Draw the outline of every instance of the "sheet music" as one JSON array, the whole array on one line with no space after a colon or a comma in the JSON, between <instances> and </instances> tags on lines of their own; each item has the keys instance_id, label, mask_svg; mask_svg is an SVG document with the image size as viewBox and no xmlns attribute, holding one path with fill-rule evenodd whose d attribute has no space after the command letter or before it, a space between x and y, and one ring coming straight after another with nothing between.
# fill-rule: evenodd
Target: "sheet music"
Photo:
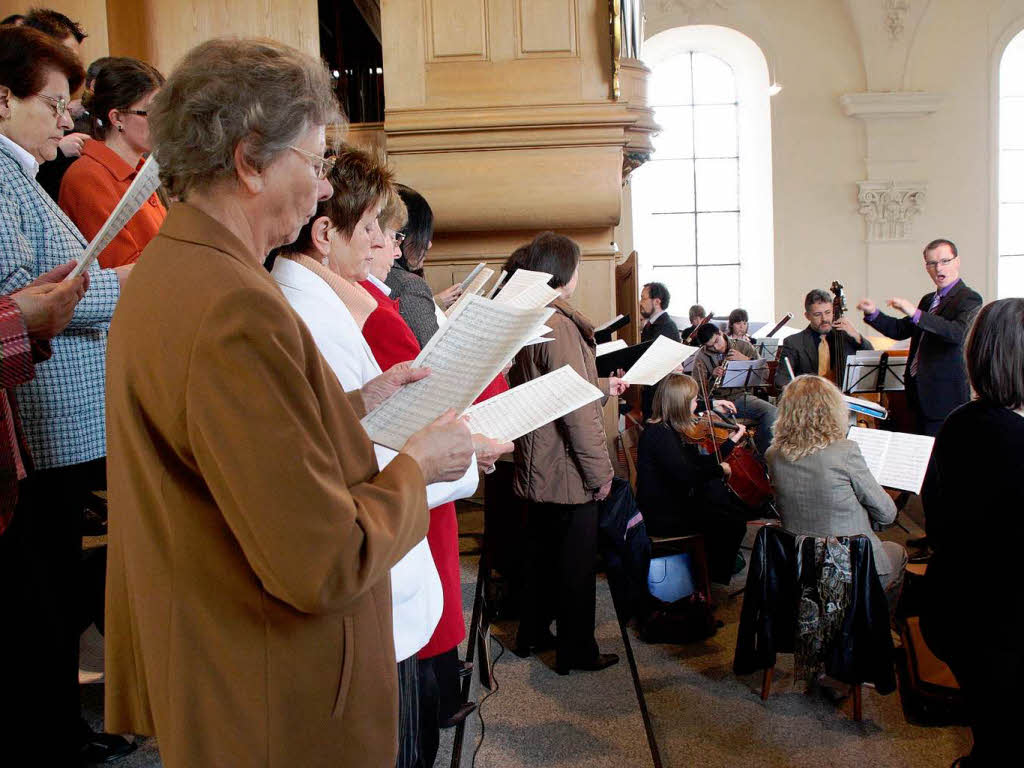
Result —
<instances>
[{"instance_id":1,"label":"sheet music","mask_svg":"<svg viewBox=\"0 0 1024 768\"><path fill-rule=\"evenodd\" d=\"M482 291L486 283L494 273L492 269L486 268L474 270L475 277L468 285L458 299L445 312L445 317L450 317L461 304L471 295L479 295Z\"/></svg>"},{"instance_id":2,"label":"sheet music","mask_svg":"<svg viewBox=\"0 0 1024 768\"><path fill-rule=\"evenodd\" d=\"M605 330L623 318L624 316L623 314L619 314L609 321L595 328L595 333L597 333Z\"/></svg>"},{"instance_id":3,"label":"sheet music","mask_svg":"<svg viewBox=\"0 0 1024 768\"><path fill-rule=\"evenodd\" d=\"M154 193L160 184L159 175L159 166L151 153L128 189L104 224L79 258L79 262L66 279L75 279L88 269L90 265Z\"/></svg>"},{"instance_id":4,"label":"sheet music","mask_svg":"<svg viewBox=\"0 0 1024 768\"><path fill-rule=\"evenodd\" d=\"M858 443L869 469L881 486L920 493L934 443L934 437L856 427L850 427L848 438Z\"/></svg>"},{"instance_id":5,"label":"sheet music","mask_svg":"<svg viewBox=\"0 0 1024 768\"><path fill-rule=\"evenodd\" d=\"M430 367L431 375L424 379L405 386L362 419L364 428L374 442L399 451L410 436L433 421L450 408L461 414L515 355L525 342L540 335L544 323L555 310L545 307L527 310L497 304L479 296L471 296L429 341L413 362L414 367Z\"/></svg>"},{"instance_id":6,"label":"sheet music","mask_svg":"<svg viewBox=\"0 0 1024 768\"><path fill-rule=\"evenodd\" d=\"M622 339L619 339L596 345L596 357L621 349L628 348L628 343Z\"/></svg>"},{"instance_id":7,"label":"sheet music","mask_svg":"<svg viewBox=\"0 0 1024 768\"><path fill-rule=\"evenodd\" d=\"M509 303L521 293L536 286L548 286L552 274L523 269L517 269L508 280L494 300L499 303Z\"/></svg>"},{"instance_id":8,"label":"sheet music","mask_svg":"<svg viewBox=\"0 0 1024 768\"><path fill-rule=\"evenodd\" d=\"M695 347L689 347L659 335L651 345L626 373L622 380L629 384L652 385L656 384L689 357L695 354L700 349Z\"/></svg>"},{"instance_id":9,"label":"sheet music","mask_svg":"<svg viewBox=\"0 0 1024 768\"><path fill-rule=\"evenodd\" d=\"M479 262L471 271L460 283L464 293L467 288L478 275L486 266L485 262Z\"/></svg>"},{"instance_id":10,"label":"sheet music","mask_svg":"<svg viewBox=\"0 0 1024 768\"><path fill-rule=\"evenodd\" d=\"M720 387L725 388L763 386L767 385L767 379L770 373L765 360L759 359L752 360L731 360L726 362L724 375Z\"/></svg>"},{"instance_id":11,"label":"sheet music","mask_svg":"<svg viewBox=\"0 0 1024 768\"><path fill-rule=\"evenodd\" d=\"M602 392L577 374L571 366L566 365L553 372L527 382L484 402L473 406L466 411L471 431L505 442L510 442L587 404L603 397Z\"/></svg>"},{"instance_id":12,"label":"sheet music","mask_svg":"<svg viewBox=\"0 0 1024 768\"><path fill-rule=\"evenodd\" d=\"M488 293L487 296L488 299L493 299L495 294L501 286L507 275L506 270L502 269L497 279Z\"/></svg>"},{"instance_id":13,"label":"sheet music","mask_svg":"<svg viewBox=\"0 0 1024 768\"><path fill-rule=\"evenodd\" d=\"M544 307L560 296L560 292L544 283L530 286L506 299L506 289L501 290L494 302L507 306L529 309Z\"/></svg>"}]
</instances>

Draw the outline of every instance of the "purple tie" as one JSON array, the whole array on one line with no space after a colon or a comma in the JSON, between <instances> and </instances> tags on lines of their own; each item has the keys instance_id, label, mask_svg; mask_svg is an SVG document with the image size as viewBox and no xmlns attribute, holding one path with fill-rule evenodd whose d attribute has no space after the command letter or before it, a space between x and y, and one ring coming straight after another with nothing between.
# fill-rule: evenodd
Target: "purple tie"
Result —
<instances>
[{"instance_id":1,"label":"purple tie","mask_svg":"<svg viewBox=\"0 0 1024 768\"><path fill-rule=\"evenodd\" d=\"M940 293L937 290L930 304L928 312L934 314L940 303L941 299ZM918 356L916 353L914 359L911 365L910 375L915 378L917 377L918 367ZM919 354L920 348L920 344L917 351Z\"/></svg>"}]
</instances>

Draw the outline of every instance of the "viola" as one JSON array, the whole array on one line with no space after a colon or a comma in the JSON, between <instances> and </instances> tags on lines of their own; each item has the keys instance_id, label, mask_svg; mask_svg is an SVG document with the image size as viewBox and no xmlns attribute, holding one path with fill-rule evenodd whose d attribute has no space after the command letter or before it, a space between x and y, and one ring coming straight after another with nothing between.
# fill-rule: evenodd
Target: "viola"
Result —
<instances>
[{"instance_id":1,"label":"viola","mask_svg":"<svg viewBox=\"0 0 1024 768\"><path fill-rule=\"evenodd\" d=\"M737 444L725 459L730 467L730 475L723 479L729 490L745 505L754 510L759 509L771 500L774 495L767 474L751 449L743 445ZM735 432L736 425L712 417L709 412L695 420L682 430L682 436L687 442L698 445L710 455L715 455L721 464L720 446Z\"/></svg>"}]
</instances>

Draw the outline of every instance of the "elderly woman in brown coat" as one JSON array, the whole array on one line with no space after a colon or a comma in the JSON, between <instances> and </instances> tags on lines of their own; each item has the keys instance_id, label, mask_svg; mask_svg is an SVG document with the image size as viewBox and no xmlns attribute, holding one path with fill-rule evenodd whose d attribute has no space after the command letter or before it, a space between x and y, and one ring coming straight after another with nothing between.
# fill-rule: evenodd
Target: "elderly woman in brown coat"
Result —
<instances>
[{"instance_id":1,"label":"elderly woman in brown coat","mask_svg":"<svg viewBox=\"0 0 1024 768\"><path fill-rule=\"evenodd\" d=\"M146 249L112 320L108 351L109 545L106 639L106 727L156 735L167 768L208 766L321 767L394 765L396 755L397 699L389 571L428 531L425 484L460 478L472 458L471 434L450 414L409 439L402 452L382 471L358 419L400 386L423 375L398 365L347 395L317 349L316 341L262 265L268 250L292 241L329 193L324 126L340 120L329 77L320 62L274 41L210 40L187 54L154 102L149 115L162 181L176 199L160 232Z\"/></svg>"},{"instance_id":2,"label":"elderly woman in brown coat","mask_svg":"<svg viewBox=\"0 0 1024 768\"><path fill-rule=\"evenodd\" d=\"M524 657L533 649L557 648L556 669L562 675L573 669L592 671L603 669L619 660L615 654L600 654L594 637L596 575L595 571L598 503L608 495L613 477L600 405L595 401L515 441L515 493L528 502L526 588L515 652ZM553 274L550 285L562 294L551 305L556 310L548 321L555 341L524 347L516 357L508 376L513 387L568 365L607 394L618 396L627 386L618 379L597 379L593 324L568 303L578 283L579 246L569 238L548 232L536 236L518 267ZM553 637L549 628L553 618L557 624L557 637Z\"/></svg>"}]
</instances>

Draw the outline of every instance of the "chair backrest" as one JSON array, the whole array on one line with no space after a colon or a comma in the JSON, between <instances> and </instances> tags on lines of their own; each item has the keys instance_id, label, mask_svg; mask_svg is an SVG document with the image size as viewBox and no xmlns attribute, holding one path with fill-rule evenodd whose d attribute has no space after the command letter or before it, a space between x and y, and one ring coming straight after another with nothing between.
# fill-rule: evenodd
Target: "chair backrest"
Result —
<instances>
[{"instance_id":1,"label":"chair backrest","mask_svg":"<svg viewBox=\"0 0 1024 768\"><path fill-rule=\"evenodd\" d=\"M814 551L814 537L806 537L799 549L797 537L777 526L763 526L756 534L745 590L734 667L739 675L774 666L776 653L794 651L801 587L798 577L798 565L801 559L805 561L799 571L806 578L817 578L805 569L815 567L805 559ZM837 537L840 543L850 548L851 586L847 611L840 631L826 660L826 669L831 676L849 683L874 682L879 691L884 693L895 689L895 678L892 665L892 645L887 604L874 564L871 542L866 536Z\"/></svg>"},{"instance_id":2,"label":"chair backrest","mask_svg":"<svg viewBox=\"0 0 1024 768\"><path fill-rule=\"evenodd\" d=\"M626 475L635 494L637 483L637 469L639 436L644 428L640 425L634 422L619 433L618 441L619 462L624 465L626 470Z\"/></svg>"}]
</instances>

